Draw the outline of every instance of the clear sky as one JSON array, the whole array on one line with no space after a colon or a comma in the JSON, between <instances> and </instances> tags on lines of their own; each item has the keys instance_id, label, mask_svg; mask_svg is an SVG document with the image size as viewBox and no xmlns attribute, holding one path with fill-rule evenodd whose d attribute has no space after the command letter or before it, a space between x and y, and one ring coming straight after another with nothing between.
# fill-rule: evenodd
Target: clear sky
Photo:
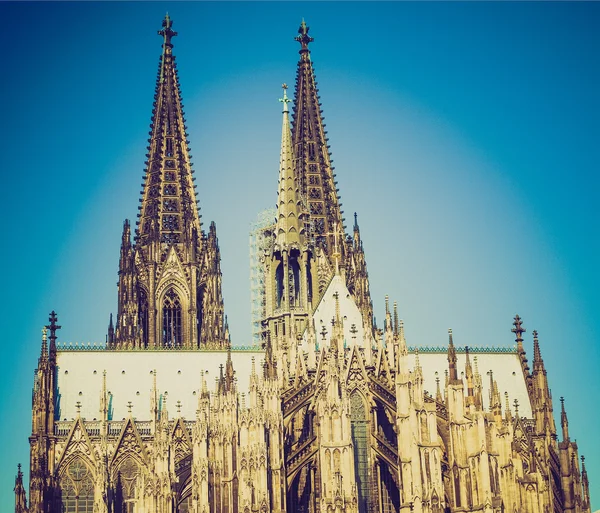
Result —
<instances>
[{"instance_id":1,"label":"clear sky","mask_svg":"<svg viewBox=\"0 0 600 513\"><path fill-rule=\"evenodd\" d=\"M513 345L511 323L516 312L525 320L526 346L531 359L531 331L537 328L557 411L564 395L572 434L587 459L594 510L600 508L599 367L600 255L598 194L600 161L600 72L598 63L600 3L389 3L159 3L2 3L2 150L1 155L4 231L2 304L5 357L0 360L0 383L5 391L1 424L0 511L11 511L17 462L27 467L32 378L40 348L40 330L52 308L59 313L62 341L104 341L109 314L115 311L119 243L123 219L136 217L161 40L156 33L167 10L179 35L174 40L204 226L215 219L221 246L224 294L234 345L250 342L248 229L256 214L276 202L281 120L280 84L293 84L299 45L293 39L303 16L315 40L311 48L348 226L357 210L368 263L376 316L382 318L385 293L398 302L410 345L445 345L450 326L458 346Z\"/></svg>"}]
</instances>

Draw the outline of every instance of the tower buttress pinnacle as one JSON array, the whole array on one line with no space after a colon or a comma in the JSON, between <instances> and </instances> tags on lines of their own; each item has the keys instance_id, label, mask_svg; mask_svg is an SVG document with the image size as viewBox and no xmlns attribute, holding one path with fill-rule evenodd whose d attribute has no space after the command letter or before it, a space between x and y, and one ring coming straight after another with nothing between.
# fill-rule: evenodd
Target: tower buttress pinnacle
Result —
<instances>
[{"instance_id":1,"label":"tower buttress pinnacle","mask_svg":"<svg viewBox=\"0 0 600 513\"><path fill-rule=\"evenodd\" d=\"M454 384L458 382L458 376L456 364L457 362L457 357L455 347L453 341L452 329L449 329L448 332L449 338L448 351L449 373L449 383Z\"/></svg>"}]
</instances>

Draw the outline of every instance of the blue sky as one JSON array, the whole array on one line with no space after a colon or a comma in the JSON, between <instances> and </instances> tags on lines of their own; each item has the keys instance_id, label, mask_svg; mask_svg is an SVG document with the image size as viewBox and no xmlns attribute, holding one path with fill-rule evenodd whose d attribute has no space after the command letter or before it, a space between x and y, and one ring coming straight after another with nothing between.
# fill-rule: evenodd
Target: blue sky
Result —
<instances>
[{"instance_id":1,"label":"blue sky","mask_svg":"<svg viewBox=\"0 0 600 513\"><path fill-rule=\"evenodd\" d=\"M32 379L40 344L40 329L54 308L63 327L59 338L68 341L104 341L109 313L115 311L118 253L122 221L136 215L161 41L156 32L168 10L180 35L174 39L204 226L215 219L221 246L224 296L234 344L250 342L248 229L259 210L275 205L280 141L280 83L294 84L298 44L292 40L303 16L316 39L311 48L347 224L357 210L366 252L377 318L383 316L383 296L397 300L410 345L445 345L449 326L459 346L512 345L511 322L516 312L525 320L526 347L531 356L531 331L537 328L555 402L564 395L572 434L587 458L594 510L600 505L600 449L594 429L600 422L596 374L599 362L600 260L598 189L600 120L599 3L404 3L248 3L64 3L2 3L3 93L2 154L4 241L2 256L5 359L0 360L0 383L6 391L0 438L6 441L0 472L0 510L10 511L16 463L27 463Z\"/></svg>"}]
</instances>

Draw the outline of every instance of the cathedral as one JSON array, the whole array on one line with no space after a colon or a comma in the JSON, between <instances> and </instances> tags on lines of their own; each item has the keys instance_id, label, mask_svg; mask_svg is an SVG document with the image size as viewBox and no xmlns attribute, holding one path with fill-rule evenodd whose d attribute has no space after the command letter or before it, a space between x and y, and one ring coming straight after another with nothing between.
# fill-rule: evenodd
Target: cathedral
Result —
<instances>
[{"instance_id":1,"label":"cathedral","mask_svg":"<svg viewBox=\"0 0 600 513\"><path fill-rule=\"evenodd\" d=\"M249 348L231 345L221 288L220 252L215 223L204 229L199 214L173 45L173 23L167 14L158 33L162 41L138 217L135 227L124 221L119 262L117 315L110 318L105 345L75 345L59 342L58 316L53 311L41 337L41 350L33 384L28 495L20 466L15 481L15 513L283 513L448 513L474 511L485 513L590 513L589 484L583 456L571 436L564 401L560 400L560 428L555 425L553 401L537 332L532 330L533 360L526 358L524 321L517 315L512 323L515 345L497 348L461 346L449 329L447 347L409 345L395 304L386 298L383 326L377 326L373 312L365 252L356 214L351 231L345 228L311 56L309 28L303 21L295 38L300 48L293 99L283 84L281 146L275 217L261 228L262 244L258 259L263 285L257 343Z\"/></svg>"}]
</instances>

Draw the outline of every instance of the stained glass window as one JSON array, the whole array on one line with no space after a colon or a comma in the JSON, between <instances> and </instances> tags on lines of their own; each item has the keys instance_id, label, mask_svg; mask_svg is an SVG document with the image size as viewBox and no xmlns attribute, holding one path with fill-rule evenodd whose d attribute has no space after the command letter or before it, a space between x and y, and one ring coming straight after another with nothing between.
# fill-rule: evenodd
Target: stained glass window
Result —
<instances>
[{"instance_id":1,"label":"stained glass window","mask_svg":"<svg viewBox=\"0 0 600 513\"><path fill-rule=\"evenodd\" d=\"M81 460L77 459L70 463L64 475L61 479L62 506L65 513L92 513L94 504L94 492L93 477L87 466Z\"/></svg>"},{"instance_id":2,"label":"stained glass window","mask_svg":"<svg viewBox=\"0 0 600 513\"><path fill-rule=\"evenodd\" d=\"M182 309L179 297L172 287L165 295L163 306L163 347L177 347L181 346L182 340Z\"/></svg>"},{"instance_id":3,"label":"stained glass window","mask_svg":"<svg viewBox=\"0 0 600 513\"><path fill-rule=\"evenodd\" d=\"M357 486L359 498L358 503L358 509L359 513L367 513L368 480L367 441L367 425L364 402L358 392L353 392L350 397L351 411L351 432L354 449L354 458Z\"/></svg>"}]
</instances>

